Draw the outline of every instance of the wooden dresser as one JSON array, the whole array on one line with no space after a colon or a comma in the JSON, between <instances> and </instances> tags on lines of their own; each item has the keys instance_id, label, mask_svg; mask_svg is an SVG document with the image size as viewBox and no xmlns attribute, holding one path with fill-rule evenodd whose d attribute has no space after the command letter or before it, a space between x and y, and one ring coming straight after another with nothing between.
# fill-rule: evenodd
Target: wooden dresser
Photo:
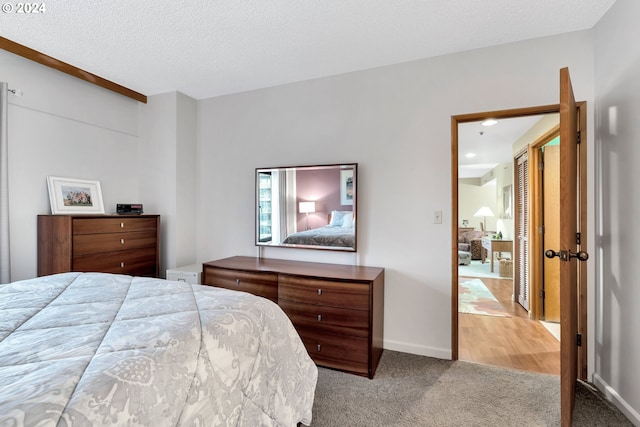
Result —
<instances>
[{"instance_id":1,"label":"wooden dresser","mask_svg":"<svg viewBox=\"0 0 640 427\"><path fill-rule=\"evenodd\" d=\"M160 215L38 215L38 275L40 276L72 271L117 273L130 275L159 277L159 245Z\"/></svg>"},{"instance_id":2,"label":"wooden dresser","mask_svg":"<svg viewBox=\"0 0 640 427\"><path fill-rule=\"evenodd\" d=\"M317 365L338 369L373 378L382 352L383 339L384 285L384 269L379 268L246 257L232 257L203 264L203 284L245 291L262 296L278 303L291 320L302 339L309 354Z\"/></svg>"}]
</instances>

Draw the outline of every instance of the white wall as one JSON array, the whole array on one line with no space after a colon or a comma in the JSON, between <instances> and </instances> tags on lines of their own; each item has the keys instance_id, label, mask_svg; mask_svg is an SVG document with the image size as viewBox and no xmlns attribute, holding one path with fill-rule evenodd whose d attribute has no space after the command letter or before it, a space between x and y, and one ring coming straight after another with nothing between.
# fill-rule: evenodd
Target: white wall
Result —
<instances>
[{"instance_id":1,"label":"white wall","mask_svg":"<svg viewBox=\"0 0 640 427\"><path fill-rule=\"evenodd\" d=\"M191 264L196 261L196 184L197 169L196 158L197 154L196 135L197 104L195 100L179 92L172 92L164 94L149 96L147 104L140 104L140 157L141 195L146 201L144 207L146 213L161 213L161 259L160 274L163 278L167 269Z\"/></svg>"},{"instance_id":2,"label":"white wall","mask_svg":"<svg viewBox=\"0 0 640 427\"><path fill-rule=\"evenodd\" d=\"M498 215L498 211L496 191L497 191L495 181L482 185L465 182L458 183L458 197L459 203L458 207L459 217L459 226L462 226L462 220L465 219L469 221L468 226L480 231L480 223L484 222L484 217L475 217L474 214L483 206L490 208L494 215ZM497 222L498 216L486 217L486 222L487 230L497 230Z\"/></svg>"},{"instance_id":3,"label":"white wall","mask_svg":"<svg viewBox=\"0 0 640 427\"><path fill-rule=\"evenodd\" d=\"M559 68L569 66L577 99L593 102L593 82L592 31L585 31L489 48L211 99L199 102L200 207L198 214L198 260L203 261L234 255L254 255L254 167L349 162L359 162L358 204L359 238L357 255L274 248L265 249L264 256L334 262L352 262L386 268L384 348L446 358L451 357L451 146L450 123L451 115L559 103ZM443 209L443 224L432 224L433 211Z\"/></svg>"},{"instance_id":4,"label":"white wall","mask_svg":"<svg viewBox=\"0 0 640 427\"><path fill-rule=\"evenodd\" d=\"M50 214L46 179L47 175L100 180L106 212L114 212L116 203L138 200L138 177L136 168L138 157L138 117L137 102L4 51L0 49L0 80L8 82L10 88L23 90L23 97L9 96L9 184L11 255L12 281L35 277L37 273L37 214Z\"/></svg>"},{"instance_id":5,"label":"white wall","mask_svg":"<svg viewBox=\"0 0 640 427\"><path fill-rule=\"evenodd\" d=\"M176 214L178 220L176 224L176 258L169 261L168 268L196 263L196 210L198 206L196 195L198 170L197 159L197 101L181 93L177 94L177 129L176 144L177 148L176 165Z\"/></svg>"},{"instance_id":6,"label":"white wall","mask_svg":"<svg viewBox=\"0 0 640 427\"><path fill-rule=\"evenodd\" d=\"M640 181L640 145L640 77L640 26L636 23L640 13L640 2L633 0L618 0L595 27L596 156L596 224L594 262L596 269L596 296L595 367L594 380L599 387L610 394L636 425L640 425L640 371L637 364L640 359L640 323L638 319L640 296L636 267L640 229L636 220L640 214L640 200L637 196L637 186Z\"/></svg>"},{"instance_id":7,"label":"white wall","mask_svg":"<svg viewBox=\"0 0 640 427\"><path fill-rule=\"evenodd\" d=\"M493 170L496 177L495 193L496 203L496 209L495 213L496 227L493 229L488 229L501 233L503 238L513 240L514 236L514 222L513 218L514 214L514 182L513 167L512 163L501 163ZM506 187L511 186L509 191L511 195L511 213L510 218L506 218L504 213L505 207L504 200Z\"/></svg>"}]
</instances>

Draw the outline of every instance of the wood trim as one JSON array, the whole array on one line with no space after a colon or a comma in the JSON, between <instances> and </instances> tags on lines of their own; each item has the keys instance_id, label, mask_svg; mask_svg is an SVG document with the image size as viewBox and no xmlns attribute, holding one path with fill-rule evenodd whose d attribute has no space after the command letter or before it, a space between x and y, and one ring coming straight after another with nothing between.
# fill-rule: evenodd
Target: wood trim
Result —
<instances>
[{"instance_id":1,"label":"wood trim","mask_svg":"<svg viewBox=\"0 0 640 427\"><path fill-rule=\"evenodd\" d=\"M585 101L577 102L580 136L578 164L579 206L580 211L578 221L578 229L581 234L581 243L578 248L581 251L588 252L588 234L587 187L587 128L586 124L587 118L587 106ZM578 358L577 375L583 382L587 380L588 343L587 336L587 285L588 281L587 272L587 262L579 262L578 277L578 331L582 336L582 346L578 348Z\"/></svg>"},{"instance_id":2,"label":"wood trim","mask_svg":"<svg viewBox=\"0 0 640 427\"><path fill-rule=\"evenodd\" d=\"M543 207L542 174L538 167L541 161L541 153L539 149L533 145L528 146L529 175L529 185L530 189L529 194L530 199L529 238L529 254L543 254L542 235L538 232L538 228L543 222L542 217ZM530 268L529 275L529 281L531 296L529 318L533 320L541 319L543 314L542 311L543 305L539 294L543 280L542 269L543 260L538 256L531 256L529 264Z\"/></svg>"},{"instance_id":3,"label":"wood trim","mask_svg":"<svg viewBox=\"0 0 640 427\"><path fill-rule=\"evenodd\" d=\"M452 315L451 344L452 351L451 356L452 360L458 360L459 356L459 343L458 330L459 326L458 309L458 290L459 286L458 271L458 257L457 253L458 243L458 197L459 191L458 187L459 183L458 170L458 124L460 121L457 116L452 116L451 121L451 135L452 141L451 145L452 173L451 177L452 199L451 257L452 279L452 288L451 311Z\"/></svg>"},{"instance_id":4,"label":"wood trim","mask_svg":"<svg viewBox=\"0 0 640 427\"><path fill-rule=\"evenodd\" d=\"M559 103L550 105L504 110L476 113L458 115L452 116L452 120L455 120L456 124L460 123L480 121L484 119L493 118L499 119L510 118L514 118L533 115L540 115L552 113L558 113L560 108ZM457 138L456 140L456 149L457 147ZM456 170L457 168L457 162L456 164Z\"/></svg>"},{"instance_id":5,"label":"wood trim","mask_svg":"<svg viewBox=\"0 0 640 427\"><path fill-rule=\"evenodd\" d=\"M147 102L147 96L91 73L37 51L25 46L0 36L0 48L17 55L49 67L77 78L146 104Z\"/></svg>"},{"instance_id":6,"label":"wood trim","mask_svg":"<svg viewBox=\"0 0 640 427\"><path fill-rule=\"evenodd\" d=\"M531 215L529 223L529 244L530 254L542 254L544 250L542 235L538 232L538 228L543 222L542 214L543 210L542 174L538 167L542 160L541 155L540 148L552 139L559 135L559 125L557 125L534 141L529 147L528 152L529 157L530 189L530 205ZM530 259L530 283L529 281L531 295L530 302L530 318L535 321L543 318L543 305L539 295L544 278L542 273L543 269L543 261L541 257L533 255Z\"/></svg>"}]
</instances>

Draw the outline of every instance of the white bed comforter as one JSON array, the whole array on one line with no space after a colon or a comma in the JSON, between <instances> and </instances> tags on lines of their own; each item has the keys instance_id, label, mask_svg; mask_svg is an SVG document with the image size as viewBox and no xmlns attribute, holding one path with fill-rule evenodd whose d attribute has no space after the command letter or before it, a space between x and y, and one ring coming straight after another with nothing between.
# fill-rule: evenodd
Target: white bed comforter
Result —
<instances>
[{"instance_id":1,"label":"white bed comforter","mask_svg":"<svg viewBox=\"0 0 640 427\"><path fill-rule=\"evenodd\" d=\"M276 304L253 295L211 287L155 279L95 273L65 273L0 286L0 426L91 426L96 425L167 426L295 426L299 421L310 425L317 371L290 321Z\"/></svg>"}]
</instances>

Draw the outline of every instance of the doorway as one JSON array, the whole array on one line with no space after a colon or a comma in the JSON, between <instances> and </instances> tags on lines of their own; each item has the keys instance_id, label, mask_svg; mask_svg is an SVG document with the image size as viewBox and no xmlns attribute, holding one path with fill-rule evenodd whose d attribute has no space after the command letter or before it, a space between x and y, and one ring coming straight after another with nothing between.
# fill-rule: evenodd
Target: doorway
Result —
<instances>
[{"instance_id":1,"label":"doorway","mask_svg":"<svg viewBox=\"0 0 640 427\"><path fill-rule=\"evenodd\" d=\"M516 227L522 227L526 230L530 230L530 223L535 224L540 213L534 205L530 209L531 218L518 218L517 198L519 193L516 169L517 169L516 154L513 150L509 150L514 171L513 178L511 213L514 217L513 239L514 243L511 257L513 271L511 279L496 279L497 284L491 279L483 279L507 310L511 308L525 311L514 311L509 313L512 318L513 327L520 336L526 335L528 330L525 322L536 322L543 319L542 306L538 299L540 286L543 279L543 259L539 257L529 257L519 249L522 237ZM462 220L470 215L468 211L459 215L460 175L459 159L465 154L459 150L460 124L477 123L487 118L502 120L522 117L543 116L558 113L559 105L546 106L463 115L452 117L452 184L453 218L452 237L454 249L458 249L457 245L459 232L462 228ZM453 320L452 337L452 350L453 359L465 359L465 355L461 356L461 340L465 339L462 333L469 333L473 336L474 329L485 330L491 326L478 324L473 325L460 318L458 311L458 296L460 282L458 274L458 255L454 250L453 257L452 280L454 297L452 303ZM518 302L520 285L524 277L534 282L530 290L533 294L530 307L526 311ZM504 365L501 359L516 359L520 356L497 354L493 361L485 359L482 363ZM537 236L533 236L529 250L542 253L542 243ZM500 207L499 215L505 215L506 197ZM505 281L513 289L504 296ZM530 142L530 145L524 148L525 153L533 149L534 144ZM480 336L474 348L483 340L488 336ZM495 345L488 344L489 347L500 348L504 347L499 343ZM537 190L532 190L531 200L535 200ZM532 272L522 271L522 264ZM487 225L487 232L494 231L491 226ZM482 321L486 324L490 320L486 318ZM540 333L529 331L532 335ZM530 152L529 162L533 157ZM583 351L586 357L586 347ZM515 326L517 322L523 323Z\"/></svg>"},{"instance_id":2,"label":"doorway","mask_svg":"<svg viewBox=\"0 0 640 427\"><path fill-rule=\"evenodd\" d=\"M482 252L479 257L476 249L472 251L471 260L460 264L458 271L459 279L459 360L535 372L560 375L560 346L558 336L532 317L529 311L529 266L527 253L528 209L528 175L527 150L552 128L557 129L559 118L557 113L498 118L490 121L484 116L480 120L458 123L458 232L459 250L481 246ZM488 215L477 219L478 214Z\"/></svg>"}]
</instances>

